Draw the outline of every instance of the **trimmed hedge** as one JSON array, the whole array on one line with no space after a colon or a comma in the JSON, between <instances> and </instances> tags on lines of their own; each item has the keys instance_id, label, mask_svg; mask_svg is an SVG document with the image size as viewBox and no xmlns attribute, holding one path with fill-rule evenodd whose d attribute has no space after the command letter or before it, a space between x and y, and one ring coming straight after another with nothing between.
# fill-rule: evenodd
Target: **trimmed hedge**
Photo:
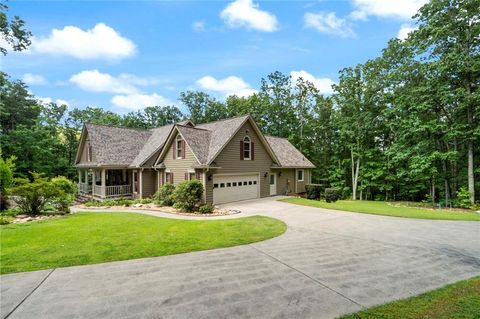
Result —
<instances>
[{"instance_id":1,"label":"trimmed hedge","mask_svg":"<svg viewBox=\"0 0 480 319\"><path fill-rule=\"evenodd\" d=\"M192 212L198 207L202 200L203 194L203 184L198 180L190 180L179 183L175 188L173 194L174 206L175 208L184 210L188 212Z\"/></svg>"},{"instance_id":2,"label":"trimmed hedge","mask_svg":"<svg viewBox=\"0 0 480 319\"><path fill-rule=\"evenodd\" d=\"M154 202L159 205L166 206L170 206L174 205L173 194L175 190L175 186L171 184L166 184L161 186L154 196Z\"/></svg>"},{"instance_id":3,"label":"trimmed hedge","mask_svg":"<svg viewBox=\"0 0 480 319\"><path fill-rule=\"evenodd\" d=\"M306 184L305 187L307 194L307 198L317 200L322 198L325 191L325 185L323 184Z\"/></svg>"},{"instance_id":4,"label":"trimmed hedge","mask_svg":"<svg viewBox=\"0 0 480 319\"><path fill-rule=\"evenodd\" d=\"M335 202L341 198L341 191L335 188L326 188L325 191L325 199L327 203L334 202Z\"/></svg>"}]
</instances>

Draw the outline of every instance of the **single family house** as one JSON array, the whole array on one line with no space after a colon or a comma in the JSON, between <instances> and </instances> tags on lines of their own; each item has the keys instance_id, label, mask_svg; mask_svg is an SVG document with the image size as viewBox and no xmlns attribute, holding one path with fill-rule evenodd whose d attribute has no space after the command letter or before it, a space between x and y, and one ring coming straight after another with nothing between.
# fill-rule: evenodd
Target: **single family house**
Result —
<instances>
[{"instance_id":1,"label":"single family house","mask_svg":"<svg viewBox=\"0 0 480 319\"><path fill-rule=\"evenodd\" d=\"M264 135L250 115L246 115L208 123L196 125L189 120L153 129L135 129L93 124L85 124L82 131L75 162L78 172L80 194L100 200L108 198L143 198L153 195L161 185L169 183L175 185L185 180L198 179L204 186L204 202L217 204L281 194L300 193L305 192L305 184L310 183L311 177L311 169L316 167L286 139Z\"/></svg>"}]
</instances>

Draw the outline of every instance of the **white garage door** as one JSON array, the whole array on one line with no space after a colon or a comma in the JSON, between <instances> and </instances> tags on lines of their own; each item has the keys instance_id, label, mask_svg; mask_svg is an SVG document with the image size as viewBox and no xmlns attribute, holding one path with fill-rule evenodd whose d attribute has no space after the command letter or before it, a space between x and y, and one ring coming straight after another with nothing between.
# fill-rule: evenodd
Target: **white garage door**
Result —
<instances>
[{"instance_id":1,"label":"white garage door","mask_svg":"<svg viewBox=\"0 0 480 319\"><path fill-rule=\"evenodd\" d=\"M213 200L214 204L218 204L249 199L259 198L259 187L258 174L250 173L252 174L242 174L220 175L213 175Z\"/></svg>"}]
</instances>

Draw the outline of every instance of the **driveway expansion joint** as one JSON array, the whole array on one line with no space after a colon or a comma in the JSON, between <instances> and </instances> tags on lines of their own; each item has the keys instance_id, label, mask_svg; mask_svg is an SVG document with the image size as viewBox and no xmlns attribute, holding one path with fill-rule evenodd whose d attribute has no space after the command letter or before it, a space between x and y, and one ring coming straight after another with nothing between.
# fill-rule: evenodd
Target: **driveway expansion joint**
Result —
<instances>
[{"instance_id":1,"label":"driveway expansion joint","mask_svg":"<svg viewBox=\"0 0 480 319\"><path fill-rule=\"evenodd\" d=\"M39 284L34 287L31 292L29 292L13 309L3 318L5 319L9 318L16 310L19 307L38 289L50 276L56 269L57 268L53 268L42 280Z\"/></svg>"},{"instance_id":2,"label":"driveway expansion joint","mask_svg":"<svg viewBox=\"0 0 480 319\"><path fill-rule=\"evenodd\" d=\"M254 246L250 243L248 246L260 253L270 258L276 262L281 264L299 273L318 284L324 288L329 290L338 295L344 298L357 305L363 309L366 309L366 307L349 297L334 289L330 287L318 280L312 277L306 273L290 265L271 255Z\"/></svg>"}]
</instances>

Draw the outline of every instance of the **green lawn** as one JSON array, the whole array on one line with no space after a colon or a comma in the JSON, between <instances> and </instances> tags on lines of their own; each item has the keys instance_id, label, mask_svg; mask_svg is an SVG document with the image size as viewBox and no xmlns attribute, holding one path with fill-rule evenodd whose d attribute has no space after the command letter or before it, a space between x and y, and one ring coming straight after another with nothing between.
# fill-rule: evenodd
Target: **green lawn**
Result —
<instances>
[{"instance_id":1,"label":"green lawn","mask_svg":"<svg viewBox=\"0 0 480 319\"><path fill-rule=\"evenodd\" d=\"M402 300L397 301L341 317L340 319L438 319L469 319L480 318L480 277L476 277L471 279L463 281L417 296Z\"/></svg>"},{"instance_id":2,"label":"green lawn","mask_svg":"<svg viewBox=\"0 0 480 319\"><path fill-rule=\"evenodd\" d=\"M257 216L224 220L180 220L156 217L132 213L99 213L77 213L72 215L40 222L0 226L0 274L96 263L175 254L251 243L275 237L285 232L287 226L282 222L272 218Z\"/></svg>"},{"instance_id":3,"label":"green lawn","mask_svg":"<svg viewBox=\"0 0 480 319\"><path fill-rule=\"evenodd\" d=\"M285 199L281 199L281 201L300 205L331 209L348 211L362 213L381 215L400 217L423 219L457 220L476 221L480 221L480 213L473 212L459 212L444 210L435 210L413 207L399 207L390 205L386 202L374 201L364 201L341 200L334 203L327 203L324 201L312 200L301 198L289 198Z\"/></svg>"}]
</instances>

